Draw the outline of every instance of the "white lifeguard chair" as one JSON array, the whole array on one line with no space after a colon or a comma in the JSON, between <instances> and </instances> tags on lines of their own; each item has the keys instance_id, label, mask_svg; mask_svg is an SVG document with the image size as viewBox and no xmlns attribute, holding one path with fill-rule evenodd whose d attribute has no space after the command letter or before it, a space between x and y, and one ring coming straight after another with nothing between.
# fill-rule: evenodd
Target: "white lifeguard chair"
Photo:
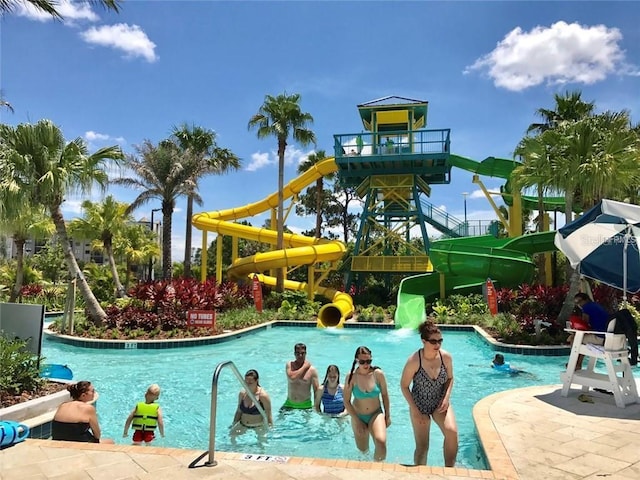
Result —
<instances>
[{"instance_id":1,"label":"white lifeguard chair","mask_svg":"<svg viewBox=\"0 0 640 480\"><path fill-rule=\"evenodd\" d=\"M566 372L561 373L562 387L561 395L567 397L572 384L582 385L582 391L587 391L591 388L601 388L612 392L616 403L617 407L622 408L629 404L640 402L636 384L628 357L628 351L626 347L626 338L624 334L614 334L615 319L608 324L604 345L582 344L584 335L589 333L602 335L602 332L566 329L566 331L573 333L574 337ZM589 357L587 369L575 370L579 354ZM598 360L603 360L607 373L596 373L594 368Z\"/></svg>"}]
</instances>

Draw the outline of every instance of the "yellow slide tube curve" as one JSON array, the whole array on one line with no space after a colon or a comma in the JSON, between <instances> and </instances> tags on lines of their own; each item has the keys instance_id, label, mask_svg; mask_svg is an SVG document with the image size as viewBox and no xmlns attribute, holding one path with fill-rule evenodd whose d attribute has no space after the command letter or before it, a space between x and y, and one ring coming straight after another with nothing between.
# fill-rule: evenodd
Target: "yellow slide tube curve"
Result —
<instances>
[{"instance_id":1,"label":"yellow slide tube curve","mask_svg":"<svg viewBox=\"0 0 640 480\"><path fill-rule=\"evenodd\" d=\"M284 233L284 249L260 253L252 256L237 259L226 273L232 278L239 278L271 269L302 265L309 265L319 262L340 260L346 249L343 243L335 240L318 239L296 234ZM242 207L211 212L199 213L193 216L192 223L198 229L270 244L276 244L278 233L274 230L237 224L232 221L253 216L277 207L278 197L277 192L262 200ZM330 299L332 303L323 306L318 313L318 327L341 326L353 313L353 302L349 294L323 287L317 287L315 292ZM337 166L333 157L318 163L288 183L283 190L283 199L290 198L320 178L337 171ZM307 283L287 280L284 287L293 290L306 290ZM259 278L261 282L270 285L275 285L275 278L260 274Z\"/></svg>"}]
</instances>

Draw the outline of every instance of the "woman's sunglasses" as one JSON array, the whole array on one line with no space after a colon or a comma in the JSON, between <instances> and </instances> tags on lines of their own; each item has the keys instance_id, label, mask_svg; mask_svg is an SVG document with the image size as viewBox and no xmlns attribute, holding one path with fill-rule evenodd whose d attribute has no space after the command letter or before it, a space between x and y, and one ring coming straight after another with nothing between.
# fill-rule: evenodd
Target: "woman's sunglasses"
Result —
<instances>
[{"instance_id":1,"label":"woman's sunglasses","mask_svg":"<svg viewBox=\"0 0 640 480\"><path fill-rule=\"evenodd\" d=\"M441 344L443 343L443 339L442 338L437 340L435 339L431 339L425 340L429 343L433 345Z\"/></svg>"},{"instance_id":2,"label":"woman's sunglasses","mask_svg":"<svg viewBox=\"0 0 640 480\"><path fill-rule=\"evenodd\" d=\"M361 365L366 365L364 364L370 365L372 363L372 359L367 359L369 360L358 360L358 363Z\"/></svg>"}]
</instances>

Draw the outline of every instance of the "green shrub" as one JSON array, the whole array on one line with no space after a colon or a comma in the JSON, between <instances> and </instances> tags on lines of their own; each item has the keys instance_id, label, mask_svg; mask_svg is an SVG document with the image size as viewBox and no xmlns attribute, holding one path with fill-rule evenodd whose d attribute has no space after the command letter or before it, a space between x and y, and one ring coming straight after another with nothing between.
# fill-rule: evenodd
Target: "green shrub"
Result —
<instances>
[{"instance_id":1,"label":"green shrub","mask_svg":"<svg viewBox=\"0 0 640 480\"><path fill-rule=\"evenodd\" d=\"M216 316L216 325L218 330L236 330L264 323L276 317L276 313L271 310L266 310L261 313L257 312L254 308L246 308L244 309L228 310Z\"/></svg>"},{"instance_id":2,"label":"green shrub","mask_svg":"<svg viewBox=\"0 0 640 480\"><path fill-rule=\"evenodd\" d=\"M7 392L13 395L17 395L25 391L34 392L43 382L39 375L39 357L26 349L27 342L19 339L11 340L0 333L0 390Z\"/></svg>"}]
</instances>

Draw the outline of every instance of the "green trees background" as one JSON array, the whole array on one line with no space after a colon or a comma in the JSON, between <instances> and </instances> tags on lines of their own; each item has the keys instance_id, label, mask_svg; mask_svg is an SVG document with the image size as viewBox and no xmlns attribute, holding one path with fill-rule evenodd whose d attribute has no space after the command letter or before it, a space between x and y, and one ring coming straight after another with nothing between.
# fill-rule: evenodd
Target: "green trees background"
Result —
<instances>
[{"instance_id":1,"label":"green trees background","mask_svg":"<svg viewBox=\"0 0 640 480\"><path fill-rule=\"evenodd\" d=\"M67 142L60 128L48 119L31 124L0 125L0 232L5 239L2 247L7 257L9 242L14 243L15 256L0 263L0 299L19 302L24 285L41 284L44 291L64 291L66 282L76 280L90 320L99 325L106 317L104 306L125 295L135 281L149 278L148 261L162 254L162 278L169 281L173 275L171 256L172 217L177 198L186 197L188 207L186 237L190 240L193 203L199 203L198 184L207 175L232 174L241 167L241 159L229 149L218 145L214 131L201 126L184 124L173 128L170 137L155 144L146 140L127 156L116 145L90 152L81 137ZM545 216L545 195L565 197L567 220L606 197L636 203L640 195L640 126L633 124L628 112L598 112L596 102L584 100L580 91L554 95L551 107L541 107L532 113L537 117L514 147L514 158L520 162L509 180L514 187L538 195L538 218ZM303 233L319 238L338 238L348 246L343 264L325 280L334 288L341 288L359 219L353 208L359 200L354 190L341 185L338 178L324 177L299 194L295 208L298 215L315 217L315 228ZM261 139L275 137L278 145L278 186L281 194L284 183L284 154L290 140L306 146L317 141L310 127L314 117L302 110L301 96L284 94L268 96L247 124ZM133 186L140 192L131 204L120 203L109 195L101 202L84 201L82 217L65 220L60 206L70 194L87 193L93 188L105 189L110 183ZM162 214L162 245L145 222L135 222L136 209L153 201L160 202ZM108 267L84 264L74 256L71 239L89 241L92 249L105 255ZM186 249L184 262L175 266L180 276L200 275L201 252L196 248L195 265L191 265L191 248ZM248 256L270 248L255 242L239 239L239 256ZM300 173L326 158L326 152L321 149L312 152L298 167ZM207 277L215 272L217 238L209 245ZM223 274L231 263L231 238L223 237ZM280 244L285 230L282 200L280 194L276 228ZM32 238L45 245L36 255L25 255L25 243ZM112 164L123 166L125 174L115 179L106 174ZM570 280L569 299L577 285L578 277L569 267L566 278ZM305 281L306 269L302 267L289 274L289 278ZM381 286L373 278L364 286L378 292ZM529 223L531 213L527 211L523 222ZM388 293L374 295L389 301ZM2 99L2 107L9 108L9 103ZM543 228L539 220L534 228Z\"/></svg>"}]
</instances>

